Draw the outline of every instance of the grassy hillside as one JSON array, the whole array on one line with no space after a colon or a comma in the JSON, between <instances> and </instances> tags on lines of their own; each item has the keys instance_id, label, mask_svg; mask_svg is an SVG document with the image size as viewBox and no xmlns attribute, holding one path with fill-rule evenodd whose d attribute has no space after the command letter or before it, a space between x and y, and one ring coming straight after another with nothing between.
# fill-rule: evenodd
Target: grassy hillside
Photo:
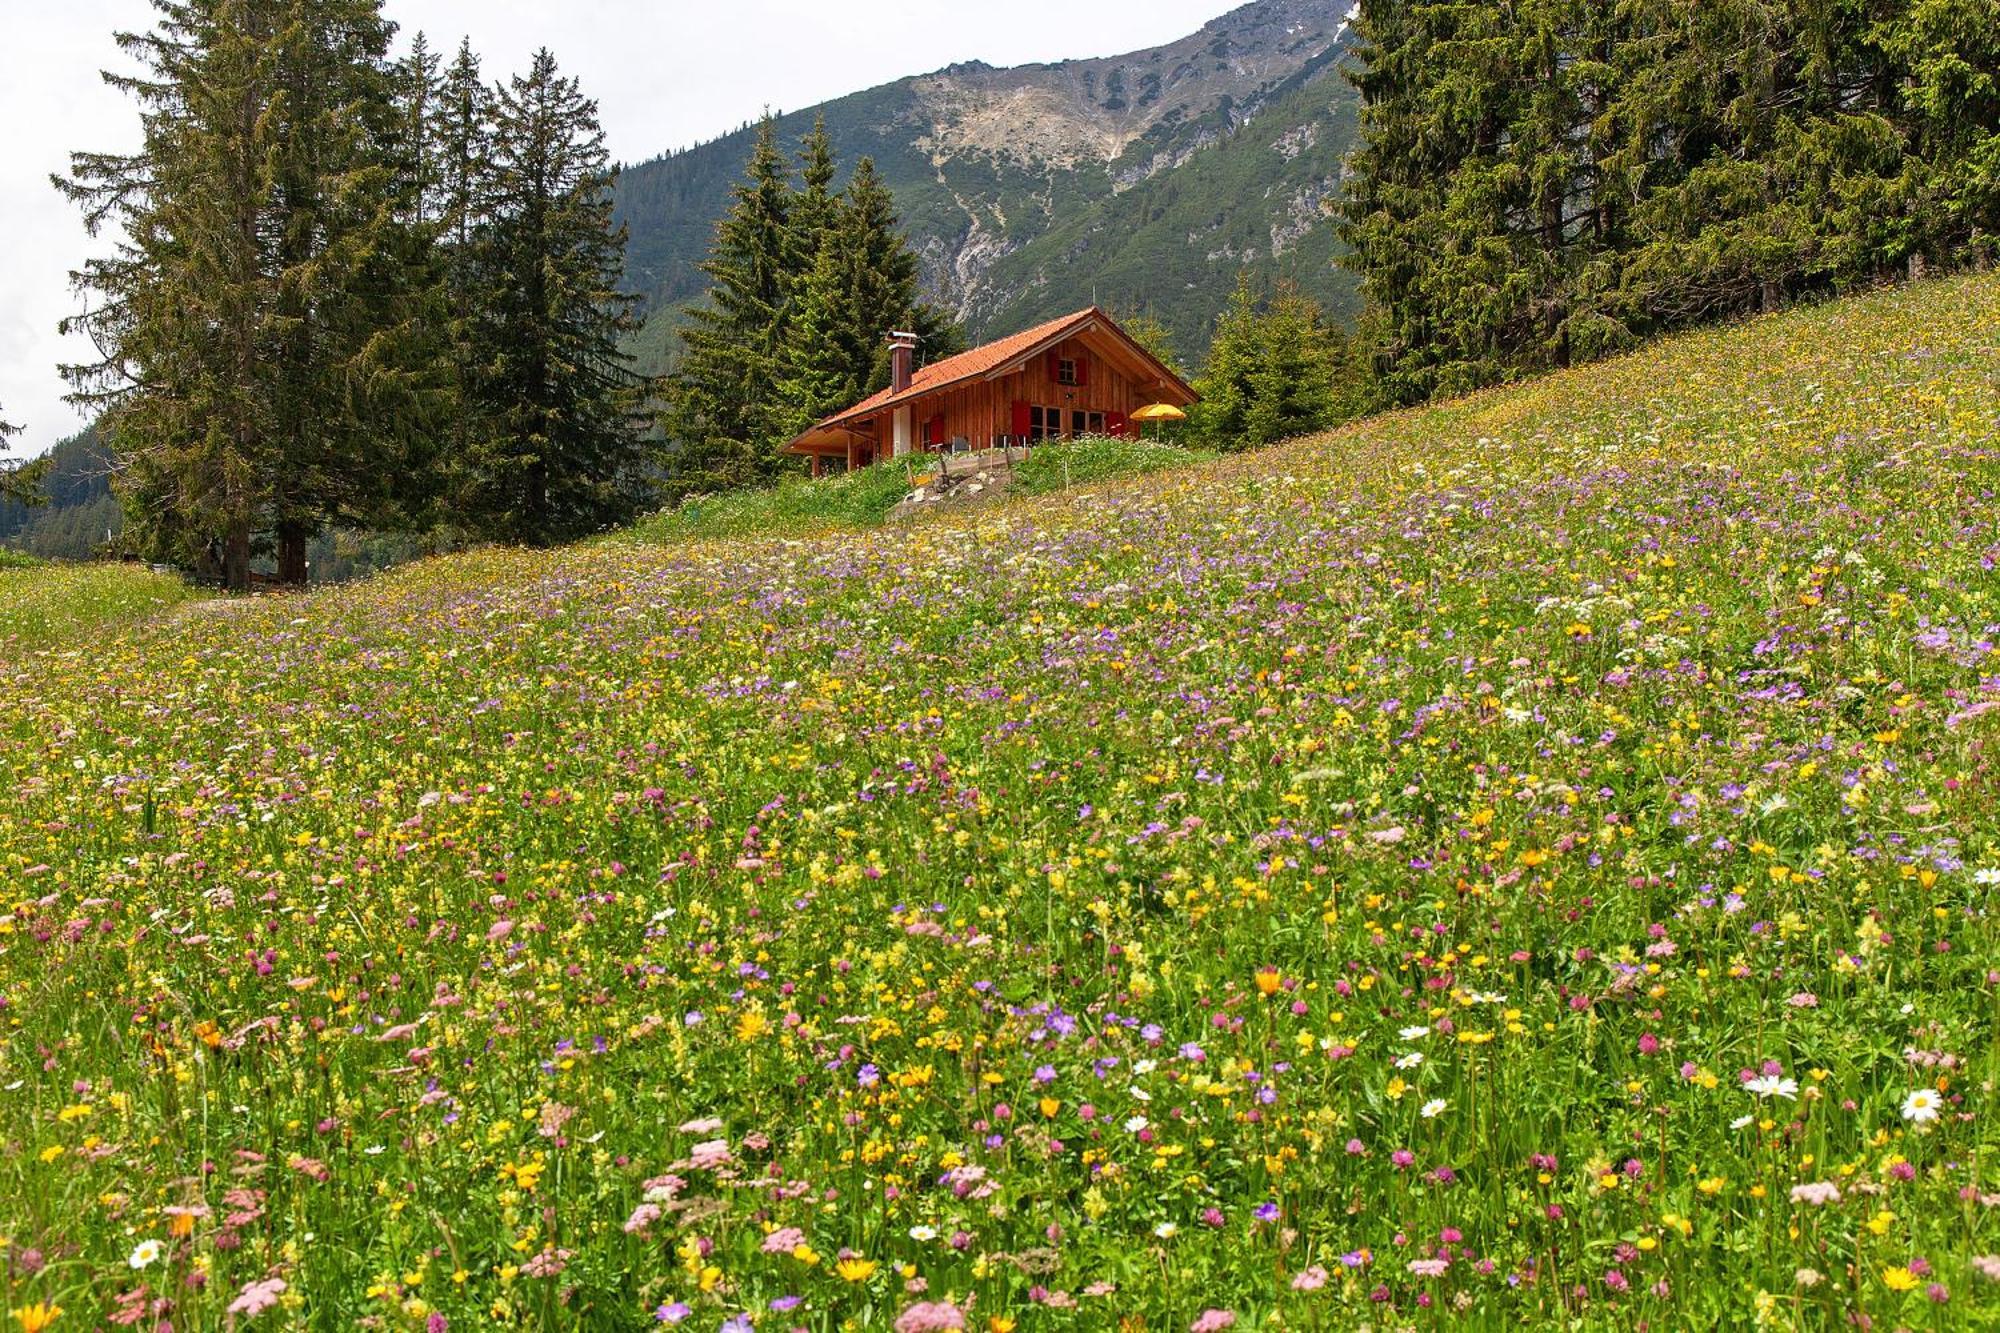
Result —
<instances>
[{"instance_id":1,"label":"grassy hillside","mask_svg":"<svg viewBox=\"0 0 2000 1333\"><path fill-rule=\"evenodd\" d=\"M0 665L18 665L19 656L43 650L62 651L74 659L95 649L126 628L146 625L193 594L187 583L176 577L128 564L46 565L0 550Z\"/></svg>"},{"instance_id":2,"label":"grassy hillside","mask_svg":"<svg viewBox=\"0 0 2000 1333\"><path fill-rule=\"evenodd\" d=\"M0 930L0 1217L7 1305L56 1302L79 1328L139 1307L188 1329L242 1325L585 1329L687 1326L1104 1329L1435 1327L1989 1327L1995 1324L2000 806L1996 799L2000 280L1931 283L1673 342L1632 358L1254 454L889 531L469 554L309 596L194 606L116 636L80 630L73 653L0 654L0 869L13 893Z\"/></svg>"},{"instance_id":3,"label":"grassy hillside","mask_svg":"<svg viewBox=\"0 0 2000 1333\"><path fill-rule=\"evenodd\" d=\"M698 497L642 520L616 539L652 543L680 543L699 540L814 536L879 527L927 471L920 457L883 461L871 467L819 480L793 475L767 490ZM1214 459L1213 453L1154 441L1101 438L1042 445L1016 467L1016 488L1025 494L1040 495L1083 484L1161 472Z\"/></svg>"}]
</instances>

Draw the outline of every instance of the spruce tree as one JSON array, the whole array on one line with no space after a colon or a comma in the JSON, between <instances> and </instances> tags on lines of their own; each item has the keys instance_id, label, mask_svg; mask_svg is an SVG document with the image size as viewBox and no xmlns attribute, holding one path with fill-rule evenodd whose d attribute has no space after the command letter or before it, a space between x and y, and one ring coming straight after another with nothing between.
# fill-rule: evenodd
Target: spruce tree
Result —
<instances>
[{"instance_id":1,"label":"spruce tree","mask_svg":"<svg viewBox=\"0 0 2000 1333\"><path fill-rule=\"evenodd\" d=\"M773 442L779 445L826 415L888 385L887 334L895 330L917 334L920 364L963 350L963 335L953 318L921 299L918 261L901 230L890 193L882 186L871 159L862 159L848 188L834 201L815 261L796 284L781 356L777 392L784 411ZM801 201L811 200L812 173L809 168Z\"/></svg>"},{"instance_id":2,"label":"spruce tree","mask_svg":"<svg viewBox=\"0 0 2000 1333\"><path fill-rule=\"evenodd\" d=\"M387 48L390 30L375 0L155 0L157 27L117 38L145 72L106 78L139 102L143 144L135 155L77 154L58 186L80 205L91 231L115 226L123 238L111 254L91 261L74 279L95 304L64 327L91 336L101 360L67 368L78 403L103 412L131 525L146 551L210 568L231 588L247 586L253 540L262 532L276 540L282 577L303 580L305 539L328 522L377 522L393 505L392 485L411 470L408 450L429 416L423 331L406 297L417 248L404 228Z\"/></svg>"},{"instance_id":3,"label":"spruce tree","mask_svg":"<svg viewBox=\"0 0 2000 1333\"><path fill-rule=\"evenodd\" d=\"M463 38L453 60L438 76L425 126L425 155L435 169L434 201L426 210L432 226L445 348L443 370L453 405L442 435L438 487L448 504L441 518L450 527L467 527L479 479L476 442L489 441L495 428L488 399L479 392L476 380L492 358L479 337L492 326L479 317L494 286L487 268L484 230L489 214L493 152L493 95L482 77L481 60Z\"/></svg>"},{"instance_id":4,"label":"spruce tree","mask_svg":"<svg viewBox=\"0 0 2000 1333\"><path fill-rule=\"evenodd\" d=\"M787 272L799 286L811 272L837 225L840 205L833 188L838 166L823 115L816 117L812 131L803 139L798 156L800 185L792 201L787 222L791 242L787 257Z\"/></svg>"},{"instance_id":5,"label":"spruce tree","mask_svg":"<svg viewBox=\"0 0 2000 1333\"><path fill-rule=\"evenodd\" d=\"M1889 67L1902 74L1901 124L1913 144L1899 194L1906 202L1902 208L1920 222L1916 251L1950 263L1956 249L1980 266L1990 263L1996 235L2000 235L2000 0L1907 0L1876 32Z\"/></svg>"},{"instance_id":6,"label":"spruce tree","mask_svg":"<svg viewBox=\"0 0 2000 1333\"><path fill-rule=\"evenodd\" d=\"M863 381L866 393L888 386L891 372L887 333L900 330L917 335L919 365L964 351L964 332L953 315L921 298L921 264L902 230L892 194L882 182L871 157L862 157L844 194L841 222L842 240L854 267L847 322L851 338L866 350L868 370Z\"/></svg>"},{"instance_id":7,"label":"spruce tree","mask_svg":"<svg viewBox=\"0 0 2000 1333\"><path fill-rule=\"evenodd\" d=\"M793 438L819 420L865 396L867 379L873 368L872 354L847 319L855 271L852 253L837 234L821 248L796 297L775 391L781 409L775 424L776 438Z\"/></svg>"},{"instance_id":8,"label":"spruce tree","mask_svg":"<svg viewBox=\"0 0 2000 1333\"><path fill-rule=\"evenodd\" d=\"M797 185L777 149L775 128L768 120L758 131L744 181L735 187L731 209L721 221L704 270L713 281L705 302L687 309L683 356L668 385L667 435L675 442L670 464L671 491L679 496L763 484L787 465L782 446L816 420L888 384L887 332L900 329L918 335L920 362L962 351L964 338L955 320L920 297L920 265L900 227L892 198L869 159L862 158L844 191L830 193L839 167L822 123L802 141Z\"/></svg>"},{"instance_id":9,"label":"spruce tree","mask_svg":"<svg viewBox=\"0 0 2000 1333\"><path fill-rule=\"evenodd\" d=\"M1339 335L1327 325L1320 305L1288 282L1280 285L1259 323L1261 356L1250 372L1246 436L1250 444L1261 445L1325 430L1343 417L1339 380L1343 349Z\"/></svg>"},{"instance_id":10,"label":"spruce tree","mask_svg":"<svg viewBox=\"0 0 2000 1333\"><path fill-rule=\"evenodd\" d=\"M1777 305L1797 295L1836 292L1939 264L1986 262L2000 193L2000 0L1903 0L1881 5L1764 0L1519 0L1509 4L1364 0L1356 22L1365 113L1340 212L1349 262L1363 277L1367 328L1382 399L1403 402L1612 351L1654 331Z\"/></svg>"},{"instance_id":11,"label":"spruce tree","mask_svg":"<svg viewBox=\"0 0 2000 1333\"><path fill-rule=\"evenodd\" d=\"M453 61L442 73L431 101L434 110L427 120L427 156L436 164L438 200L434 210L443 243L456 255L470 255L474 236L484 216L486 173L492 150L493 98L483 79L480 59L463 38Z\"/></svg>"},{"instance_id":12,"label":"spruce tree","mask_svg":"<svg viewBox=\"0 0 2000 1333\"><path fill-rule=\"evenodd\" d=\"M612 219L612 183L595 104L560 72L547 49L537 52L528 75L513 78L498 94L484 224L475 238L483 287L475 306L473 392L488 428L472 443L466 515L479 530L501 539L541 544L575 538L631 517L643 500L649 451L640 428L641 386L619 341L633 326L631 297L619 291L625 236Z\"/></svg>"},{"instance_id":13,"label":"spruce tree","mask_svg":"<svg viewBox=\"0 0 2000 1333\"><path fill-rule=\"evenodd\" d=\"M1221 448L1239 447L1246 438L1252 395L1251 381L1261 350L1259 345L1257 299L1247 274L1241 274L1223 310L1218 314L1206 361L1193 386L1199 398L1190 416L1194 435Z\"/></svg>"},{"instance_id":14,"label":"spruce tree","mask_svg":"<svg viewBox=\"0 0 2000 1333\"><path fill-rule=\"evenodd\" d=\"M277 353L269 421L280 463L271 479L271 521L279 580L292 585L307 581L307 542L331 523L399 528L424 510L423 484L430 472L429 443L442 411L427 232L413 223L421 186L411 136L397 105L398 73L387 57L393 26L380 14L381 0L276 0L274 112L282 134L271 162L275 301L272 327Z\"/></svg>"},{"instance_id":15,"label":"spruce tree","mask_svg":"<svg viewBox=\"0 0 2000 1333\"><path fill-rule=\"evenodd\" d=\"M676 446L669 463L672 491L678 495L731 489L759 483L775 475L779 462L773 444L785 421L777 390L796 246L790 223L794 192L769 118L759 126L745 179L732 188L732 205L718 224L709 257L701 267L712 283L705 300L684 310L683 354L667 388L667 433Z\"/></svg>"},{"instance_id":16,"label":"spruce tree","mask_svg":"<svg viewBox=\"0 0 2000 1333\"><path fill-rule=\"evenodd\" d=\"M395 66L395 90L398 113L398 136L404 155L407 219L414 224L433 223L441 213L442 164L438 158L435 128L441 118L439 104L443 89L441 60L422 31L413 35L410 52Z\"/></svg>"},{"instance_id":17,"label":"spruce tree","mask_svg":"<svg viewBox=\"0 0 2000 1333\"><path fill-rule=\"evenodd\" d=\"M1195 434L1222 449L1253 448L1326 429L1352 413L1343 385L1344 347L1339 335L1327 325L1321 307L1290 284L1282 284L1268 301L1260 301L1246 278L1241 278L1218 322L1207 365L1194 386L1201 397L1193 415Z\"/></svg>"}]
</instances>

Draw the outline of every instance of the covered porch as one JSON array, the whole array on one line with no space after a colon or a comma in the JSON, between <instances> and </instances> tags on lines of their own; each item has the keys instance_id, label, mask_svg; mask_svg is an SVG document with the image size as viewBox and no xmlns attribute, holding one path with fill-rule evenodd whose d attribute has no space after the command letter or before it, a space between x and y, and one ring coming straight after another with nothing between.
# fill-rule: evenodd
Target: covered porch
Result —
<instances>
[{"instance_id":1,"label":"covered porch","mask_svg":"<svg viewBox=\"0 0 2000 1333\"><path fill-rule=\"evenodd\" d=\"M808 456L812 476L816 478L870 466L876 459L876 438L871 422L852 422L839 425L814 427L791 443L787 451Z\"/></svg>"}]
</instances>

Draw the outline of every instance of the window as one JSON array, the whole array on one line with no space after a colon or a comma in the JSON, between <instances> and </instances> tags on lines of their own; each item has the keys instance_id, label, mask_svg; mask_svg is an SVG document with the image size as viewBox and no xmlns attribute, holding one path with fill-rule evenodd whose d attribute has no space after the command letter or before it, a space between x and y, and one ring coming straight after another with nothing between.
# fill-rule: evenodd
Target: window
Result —
<instances>
[{"instance_id":1,"label":"window","mask_svg":"<svg viewBox=\"0 0 2000 1333\"><path fill-rule=\"evenodd\" d=\"M1107 433L1105 413L1100 412L1089 412L1087 416L1086 430L1088 434L1095 436L1102 436Z\"/></svg>"},{"instance_id":2,"label":"window","mask_svg":"<svg viewBox=\"0 0 2000 1333\"><path fill-rule=\"evenodd\" d=\"M1074 410L1071 415L1071 435L1077 437L1081 437L1087 433L1088 414L1082 410Z\"/></svg>"},{"instance_id":3,"label":"window","mask_svg":"<svg viewBox=\"0 0 2000 1333\"><path fill-rule=\"evenodd\" d=\"M1046 407L1037 405L1030 408L1030 418L1029 441L1059 440L1063 435L1063 410L1058 407Z\"/></svg>"},{"instance_id":4,"label":"window","mask_svg":"<svg viewBox=\"0 0 2000 1333\"><path fill-rule=\"evenodd\" d=\"M1079 383L1078 370L1078 364L1076 360L1071 358L1059 358L1057 364L1057 373L1056 380L1059 385L1068 386L1074 386Z\"/></svg>"}]
</instances>

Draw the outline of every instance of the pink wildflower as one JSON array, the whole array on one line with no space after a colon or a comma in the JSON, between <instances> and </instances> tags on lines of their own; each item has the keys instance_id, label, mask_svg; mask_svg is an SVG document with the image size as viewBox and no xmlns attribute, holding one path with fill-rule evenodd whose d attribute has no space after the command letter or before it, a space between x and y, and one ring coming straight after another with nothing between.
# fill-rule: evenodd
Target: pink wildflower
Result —
<instances>
[{"instance_id":1,"label":"pink wildflower","mask_svg":"<svg viewBox=\"0 0 2000 1333\"><path fill-rule=\"evenodd\" d=\"M251 1317L273 1307L287 1287L287 1283L281 1278L271 1277L252 1282L243 1287L227 1308L227 1313Z\"/></svg>"},{"instance_id":2,"label":"pink wildflower","mask_svg":"<svg viewBox=\"0 0 2000 1333\"><path fill-rule=\"evenodd\" d=\"M799 1227L784 1227L773 1231L765 1236L761 1246L762 1252L776 1254L789 1254L806 1241L804 1232Z\"/></svg>"},{"instance_id":3,"label":"pink wildflower","mask_svg":"<svg viewBox=\"0 0 2000 1333\"><path fill-rule=\"evenodd\" d=\"M918 1303L908 1308L893 1322L894 1333L947 1333L951 1330L961 1330L965 1328L964 1314L948 1301Z\"/></svg>"},{"instance_id":4,"label":"pink wildflower","mask_svg":"<svg viewBox=\"0 0 2000 1333\"><path fill-rule=\"evenodd\" d=\"M717 1139L697 1143L690 1149L690 1165L697 1170L718 1168L727 1164L731 1158L731 1147L726 1139Z\"/></svg>"}]
</instances>

